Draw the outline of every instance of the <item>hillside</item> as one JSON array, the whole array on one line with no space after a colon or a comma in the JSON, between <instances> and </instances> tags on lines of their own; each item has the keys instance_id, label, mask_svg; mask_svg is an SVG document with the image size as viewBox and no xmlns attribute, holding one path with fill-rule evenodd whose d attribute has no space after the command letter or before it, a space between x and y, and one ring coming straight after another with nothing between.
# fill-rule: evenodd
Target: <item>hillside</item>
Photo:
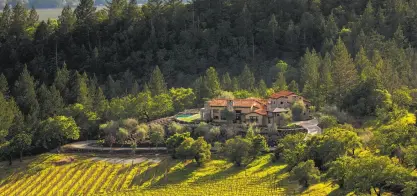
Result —
<instances>
[{"instance_id":1,"label":"hillside","mask_svg":"<svg viewBox=\"0 0 417 196\"><path fill-rule=\"evenodd\" d=\"M103 161L93 161L91 156L83 155L67 155L45 154L36 157L30 158L12 168L5 167L2 162L0 173L2 180L0 184L0 192L6 195L23 195L27 194L42 195L72 194L125 195L134 195L139 193L143 195L215 195L219 193L223 195L266 195L289 194L299 194L320 195L327 194L338 187L327 183L323 183L311 186L308 190L300 189L297 184L288 180L288 175L285 164L271 162L271 155L266 155L258 158L245 168L235 168L232 164L220 159L214 159L201 168L196 167L195 163L188 161L183 162L171 159L167 157L160 163L143 162L138 164L114 164ZM67 156L73 156L77 161L61 166L57 166L53 163Z\"/></svg>"}]
</instances>

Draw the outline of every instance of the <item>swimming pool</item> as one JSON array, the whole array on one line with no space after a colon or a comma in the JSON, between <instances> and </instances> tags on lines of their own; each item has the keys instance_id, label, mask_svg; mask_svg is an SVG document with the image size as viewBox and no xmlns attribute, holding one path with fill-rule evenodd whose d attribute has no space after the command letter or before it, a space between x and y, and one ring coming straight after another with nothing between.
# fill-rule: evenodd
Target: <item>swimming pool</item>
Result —
<instances>
[{"instance_id":1,"label":"swimming pool","mask_svg":"<svg viewBox=\"0 0 417 196\"><path fill-rule=\"evenodd\" d=\"M187 118L192 116L196 114L179 114L175 116L177 117L175 118Z\"/></svg>"}]
</instances>

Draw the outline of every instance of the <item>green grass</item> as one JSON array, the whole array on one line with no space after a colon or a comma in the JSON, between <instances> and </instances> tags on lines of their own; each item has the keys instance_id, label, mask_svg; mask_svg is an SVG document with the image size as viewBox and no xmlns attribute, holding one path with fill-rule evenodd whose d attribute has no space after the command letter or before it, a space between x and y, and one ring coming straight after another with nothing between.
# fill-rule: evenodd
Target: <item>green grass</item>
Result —
<instances>
[{"instance_id":1,"label":"green grass","mask_svg":"<svg viewBox=\"0 0 417 196\"><path fill-rule=\"evenodd\" d=\"M161 163L153 163L145 162L134 165L109 164L103 161L92 161L89 155L45 154L27 159L22 163L18 163L10 168L5 162L1 162L0 173L0 192L9 195L51 195L63 193L69 193L81 195L207 195L308 195L326 195L332 193L337 195L337 187L328 182L316 184L306 189L301 188L298 183L288 180L289 173L285 164L272 162L272 155L268 154L260 157L245 167L236 167L232 164L222 159L215 158L202 167L197 167L196 162L190 161L173 160L166 156ZM66 156L76 157L76 162L61 166L56 166L54 162Z\"/></svg>"},{"instance_id":2,"label":"green grass","mask_svg":"<svg viewBox=\"0 0 417 196\"><path fill-rule=\"evenodd\" d=\"M201 118L200 114L199 113L194 115L186 117L181 117L177 118L178 120L186 122L192 122Z\"/></svg>"}]
</instances>

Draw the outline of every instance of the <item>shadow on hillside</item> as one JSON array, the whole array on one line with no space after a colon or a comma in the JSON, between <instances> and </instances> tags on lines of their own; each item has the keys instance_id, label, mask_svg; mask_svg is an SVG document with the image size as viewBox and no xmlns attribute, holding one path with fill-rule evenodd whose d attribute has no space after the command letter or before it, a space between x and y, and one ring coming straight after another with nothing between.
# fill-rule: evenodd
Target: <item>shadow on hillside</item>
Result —
<instances>
[{"instance_id":1,"label":"shadow on hillside","mask_svg":"<svg viewBox=\"0 0 417 196\"><path fill-rule=\"evenodd\" d=\"M220 181L226 178L232 177L245 169L245 167L243 167L231 166L226 169L219 172L214 173L210 175L203 176L199 178L193 182L194 184L205 183L209 181L212 182Z\"/></svg>"},{"instance_id":2,"label":"shadow on hillside","mask_svg":"<svg viewBox=\"0 0 417 196\"><path fill-rule=\"evenodd\" d=\"M150 183L151 186L159 186L163 185L168 184L180 183L188 178L189 174L193 172L196 168L195 164L187 163L184 167L171 172L170 171L180 164L184 164L185 163L180 161L168 159L161 162L154 167L152 163L148 163L145 171L141 172L138 176L137 174L132 181L131 185L136 185L140 186L146 183Z\"/></svg>"},{"instance_id":3,"label":"shadow on hillside","mask_svg":"<svg viewBox=\"0 0 417 196\"><path fill-rule=\"evenodd\" d=\"M346 195L349 193L346 193L346 191L340 188L338 188L333 190L327 195L330 196L337 196L342 195Z\"/></svg>"},{"instance_id":4,"label":"shadow on hillside","mask_svg":"<svg viewBox=\"0 0 417 196\"><path fill-rule=\"evenodd\" d=\"M191 161L184 161L186 162L182 162L185 166L182 168L176 169L175 171L169 172L169 170L168 169L166 175L165 173L161 174L164 175L157 182L152 185L157 186L161 186L171 184L178 184L184 182L182 181L186 181L195 170L198 169L197 165ZM172 169L174 168L170 167L168 168Z\"/></svg>"}]
</instances>

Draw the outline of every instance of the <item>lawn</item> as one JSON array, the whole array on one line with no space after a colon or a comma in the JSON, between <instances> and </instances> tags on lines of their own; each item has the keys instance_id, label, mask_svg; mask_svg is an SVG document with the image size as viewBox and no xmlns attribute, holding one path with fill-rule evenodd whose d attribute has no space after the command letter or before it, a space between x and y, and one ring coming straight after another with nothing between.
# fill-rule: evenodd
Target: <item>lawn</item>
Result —
<instances>
[{"instance_id":1,"label":"lawn","mask_svg":"<svg viewBox=\"0 0 417 196\"><path fill-rule=\"evenodd\" d=\"M185 122L192 122L201 118L200 114L198 113L199 114L190 115L192 116L182 117L177 117L178 120Z\"/></svg>"},{"instance_id":2,"label":"lawn","mask_svg":"<svg viewBox=\"0 0 417 196\"><path fill-rule=\"evenodd\" d=\"M104 161L92 161L90 156L84 155L71 155L77 161L61 166L55 166L55 162L68 155L46 154L27 159L22 163L18 163L12 167L7 166L3 161L0 168L0 193L7 195L89 195L97 194L102 195L284 195L304 194L309 195L325 195L335 191L338 187L326 182L314 185L305 190L299 187L297 183L288 180L288 173L285 164L271 162L272 155L265 155L255 160L246 167L239 168L221 159L214 159L202 167L197 167L193 161L185 161L173 160L166 156L161 163L143 162L139 164L111 164Z\"/></svg>"}]
</instances>

